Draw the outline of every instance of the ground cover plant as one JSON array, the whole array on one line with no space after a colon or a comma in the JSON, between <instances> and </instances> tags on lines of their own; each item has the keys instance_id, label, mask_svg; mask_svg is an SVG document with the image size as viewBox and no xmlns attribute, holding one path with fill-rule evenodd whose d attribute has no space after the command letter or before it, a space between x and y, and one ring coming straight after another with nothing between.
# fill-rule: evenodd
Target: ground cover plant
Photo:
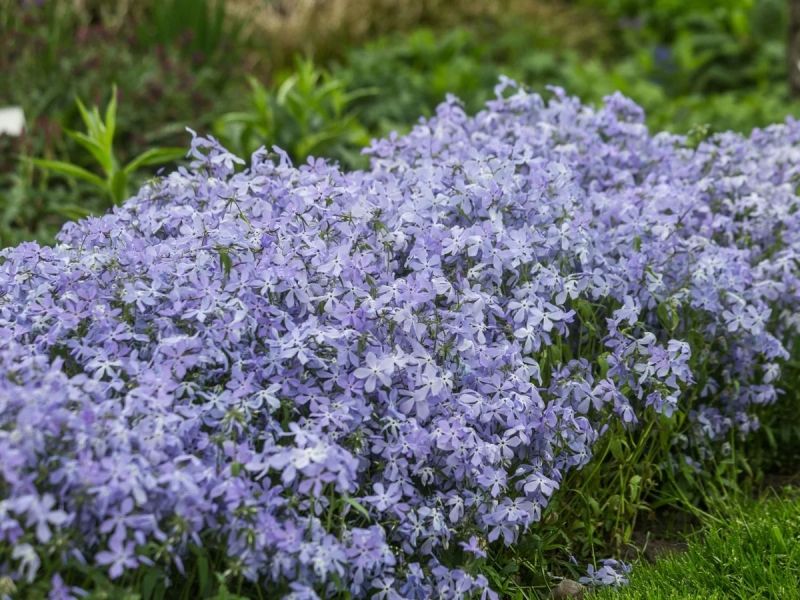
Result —
<instances>
[{"instance_id":1,"label":"ground cover plant","mask_svg":"<svg viewBox=\"0 0 800 600\"><path fill-rule=\"evenodd\" d=\"M67 224L53 248L27 242L0 254L0 428L0 576L23 595L132 592L151 597L293 597L519 597L546 589L551 572L586 571L595 583L624 581L626 567L612 560L594 561L628 539L633 521L659 487L702 480L705 469L757 426L760 407L774 403L786 382L780 371L796 341L800 231L797 191L799 123L790 121L744 137L730 133L700 141L665 133L649 134L640 107L616 94L595 110L555 89L547 101L505 80L485 109L471 118L453 97L408 134L373 142L369 170L348 172L317 158L295 167L280 149L257 151L247 165L209 138L194 138L190 165L146 184L135 197L105 216Z\"/></svg>"}]
</instances>

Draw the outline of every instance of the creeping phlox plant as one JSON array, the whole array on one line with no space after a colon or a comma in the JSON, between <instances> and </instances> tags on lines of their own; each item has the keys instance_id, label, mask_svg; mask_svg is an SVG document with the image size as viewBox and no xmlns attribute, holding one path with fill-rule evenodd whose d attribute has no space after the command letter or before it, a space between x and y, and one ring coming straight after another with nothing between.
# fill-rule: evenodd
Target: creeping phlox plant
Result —
<instances>
[{"instance_id":1,"label":"creeping phlox plant","mask_svg":"<svg viewBox=\"0 0 800 600\"><path fill-rule=\"evenodd\" d=\"M727 133L693 147L681 136L648 133L639 107L617 94L595 111L555 89L549 102L504 80L486 109L470 118L452 97L408 135L373 142L371 170L345 173L319 159L295 168L281 151L257 151L247 169L212 139L194 138L191 165L153 182L108 215L67 225L54 248L27 243L0 253L0 573L23 587L45 572L60 593L69 595L70 573L100 568L113 580L158 567L175 576L197 552L223 562L226 573L254 582L269 597L311 598L344 593L371 598L497 597L474 561L496 546L513 545L539 521L567 473L591 462L593 445L613 427L632 428L653 413L664 420L685 414L691 447L711 449L730 432L747 432L757 425L752 409L775 400L780 366L797 325L800 224L794 185L800 168L800 123L791 122L742 137ZM607 561L586 580L620 581L619 563Z\"/></svg>"}]
</instances>

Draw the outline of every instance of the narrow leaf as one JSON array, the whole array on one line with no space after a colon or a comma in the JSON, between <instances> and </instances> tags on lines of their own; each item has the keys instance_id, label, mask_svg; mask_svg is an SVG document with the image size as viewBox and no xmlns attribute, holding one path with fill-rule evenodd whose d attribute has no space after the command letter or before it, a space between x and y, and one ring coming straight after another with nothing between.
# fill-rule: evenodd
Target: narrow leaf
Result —
<instances>
[{"instance_id":1,"label":"narrow leaf","mask_svg":"<svg viewBox=\"0 0 800 600\"><path fill-rule=\"evenodd\" d=\"M348 496L343 497L344 502L352 507L360 514L369 520L370 518L369 513L364 506L354 499Z\"/></svg>"},{"instance_id":2,"label":"narrow leaf","mask_svg":"<svg viewBox=\"0 0 800 600\"><path fill-rule=\"evenodd\" d=\"M127 187L128 181L127 172L123 170L114 172L110 179L110 192L113 204L118 205L122 204L127 197Z\"/></svg>"},{"instance_id":3,"label":"narrow leaf","mask_svg":"<svg viewBox=\"0 0 800 600\"><path fill-rule=\"evenodd\" d=\"M76 104L80 113L82 119L87 129L91 134L95 128L94 120L80 99L81 98L76 98Z\"/></svg>"},{"instance_id":4,"label":"narrow leaf","mask_svg":"<svg viewBox=\"0 0 800 600\"><path fill-rule=\"evenodd\" d=\"M41 168L49 170L65 176L77 179L82 180L104 190L106 189L106 183L98 176L80 167L73 164L61 161L34 158L29 160L35 165Z\"/></svg>"},{"instance_id":5,"label":"narrow leaf","mask_svg":"<svg viewBox=\"0 0 800 600\"><path fill-rule=\"evenodd\" d=\"M60 204L50 209L54 213L65 217L70 220L78 220L92 215L93 211L81 206L73 204Z\"/></svg>"},{"instance_id":6,"label":"narrow leaf","mask_svg":"<svg viewBox=\"0 0 800 600\"><path fill-rule=\"evenodd\" d=\"M171 147L165 147L161 148L153 148L145 151L130 161L124 168L125 173L128 174L135 172L140 168L146 166L168 163L181 158L185 156L186 152L185 148Z\"/></svg>"},{"instance_id":7,"label":"narrow leaf","mask_svg":"<svg viewBox=\"0 0 800 600\"><path fill-rule=\"evenodd\" d=\"M232 267L232 261L230 257L229 250L228 248L223 247L219 246L217 250L222 270L226 279L228 278Z\"/></svg>"},{"instance_id":8,"label":"narrow leaf","mask_svg":"<svg viewBox=\"0 0 800 600\"><path fill-rule=\"evenodd\" d=\"M113 167L113 157L110 156L103 145L96 140L83 133L65 130L66 134L78 143L91 154L100 165L106 173L110 173Z\"/></svg>"},{"instance_id":9,"label":"narrow leaf","mask_svg":"<svg viewBox=\"0 0 800 600\"><path fill-rule=\"evenodd\" d=\"M111 150L116 127L117 101L117 88L115 83L112 87L112 95L105 112L105 127L106 143L108 148Z\"/></svg>"}]
</instances>

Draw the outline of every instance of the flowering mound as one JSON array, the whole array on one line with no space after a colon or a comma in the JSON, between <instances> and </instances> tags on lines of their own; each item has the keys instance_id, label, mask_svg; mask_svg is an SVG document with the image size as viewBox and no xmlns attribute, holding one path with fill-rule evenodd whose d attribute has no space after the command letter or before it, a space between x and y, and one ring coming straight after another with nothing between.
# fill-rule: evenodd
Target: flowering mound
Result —
<instances>
[{"instance_id":1,"label":"flowering mound","mask_svg":"<svg viewBox=\"0 0 800 600\"><path fill-rule=\"evenodd\" d=\"M549 103L504 81L486 110L469 118L453 99L408 135L375 142L371 171L346 173L320 160L295 168L260 151L246 170L235 172L236 159L208 139L194 139L193 165L152 183L115 213L65 226L54 249L27 243L0 253L0 571L23 585L46 560L52 573L82 563L102 567L112 579L173 561L177 570L194 551L221 554L229 571L258 582L273 596L315 597L347 590L357 597L420 598L491 594L486 578L463 566L491 544L512 544L539 519L566 473L590 462L594 443L611 427L633 427L649 414L689 416L696 445L755 427L752 406L775 401L779 367L797 325L800 224L795 184L800 168L800 123L754 132L749 139L726 133L691 149L681 136L647 133L639 107L615 95L597 112L558 92Z\"/></svg>"}]
</instances>

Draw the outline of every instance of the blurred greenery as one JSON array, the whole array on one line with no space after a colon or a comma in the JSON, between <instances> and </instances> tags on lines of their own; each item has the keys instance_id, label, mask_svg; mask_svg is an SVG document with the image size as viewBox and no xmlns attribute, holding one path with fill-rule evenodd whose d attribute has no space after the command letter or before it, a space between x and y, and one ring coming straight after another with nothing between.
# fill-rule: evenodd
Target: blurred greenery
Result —
<instances>
[{"instance_id":1,"label":"blurred greenery","mask_svg":"<svg viewBox=\"0 0 800 600\"><path fill-rule=\"evenodd\" d=\"M161 0L147 5L148 12L138 25L137 32L138 40L147 45L172 45L177 43L183 52L190 56L217 59L220 53L239 50L234 42L241 36L242 23L233 21L226 15L224 0ZM236 57L228 56L227 61Z\"/></svg>"},{"instance_id":2,"label":"blurred greenery","mask_svg":"<svg viewBox=\"0 0 800 600\"><path fill-rule=\"evenodd\" d=\"M380 132L412 123L420 113L429 114L448 91L462 98L470 110L475 110L490 96L499 72L542 92L547 85L562 85L568 92L595 103L616 90L632 97L645 108L651 128L685 132L699 124L710 124L710 132L730 129L745 131L771 123L800 110L800 104L789 99L785 70L784 35L775 35L786 28L783 0L743 1L725 3L643 2L635 7L589 0L585 3L603 6L608 23L607 35L616 40L612 50L593 55L563 45L534 23L506 22L483 28L464 28L441 32L424 29L405 35L389 36L349 51L336 74L356 86L374 86L382 90L378 97L363 103L362 122L372 130Z\"/></svg>"},{"instance_id":3,"label":"blurred greenery","mask_svg":"<svg viewBox=\"0 0 800 600\"><path fill-rule=\"evenodd\" d=\"M448 92L460 97L471 112L487 101L500 74L505 74L540 92L555 84L591 103L618 89L644 106L651 128L685 132L704 125L707 133L729 129L745 131L800 113L800 103L789 98L785 62L786 1L782 0L577 0L569 4L552 0L504 0L480 19L464 17L458 26L456 4L434 3L416 13L399 0L396 10L406 10L402 23L452 23L446 27L422 26L386 34L354 47L341 40L334 54L328 42L317 52L309 40L309 55L285 61L274 40L247 30L248 23L229 8L241 4L253 15L292 13L292 4L241 0L151 0L109 4L98 0L1 0L0 11L0 67L10 84L0 89L0 105L22 105L29 125L23 138L0 137L0 246L34 238L49 244L63 220L107 209L109 193L83 177L49 176L25 158L65 162L77 169L92 170L94 160L71 131L82 126L76 98L98 107L116 84L120 101L114 150L121 165L152 147L187 145L186 127L216 135L233 150L246 156L261 145L280 145L299 163L309 155L330 157L350 169L367 164L360 151L370 138L408 129L421 116L430 115ZM368 4L377 2L375 14L385 16L393 3L381 0L347 0L369 20ZM128 191L155 172L141 164L120 189ZM385 31L387 27L363 23L361 31ZM582 22L581 35L575 35L575 22ZM450 6L448 18L435 17Z\"/></svg>"},{"instance_id":4,"label":"blurred greenery","mask_svg":"<svg viewBox=\"0 0 800 600\"><path fill-rule=\"evenodd\" d=\"M109 205L104 191L73 177L49 177L24 157L65 161L91 171L94 160L67 131L82 128L83 122L76 98L94 107L103 103L115 83L118 89L121 110L116 121L115 149L119 162L126 163L151 146L187 146L189 137L184 128L207 129L215 115L221 114L235 92L226 84L230 77L236 78L236 63L229 65L221 52L213 60L186 51L181 39L170 45L144 46L133 27L123 20L118 25L89 10L78 10L67 0L33 3L0 0L0 69L9 85L0 86L0 106L19 105L26 111L27 131L21 139L0 135L0 247L33 238L49 244L65 219L104 210ZM131 188L154 171L143 170L133 176Z\"/></svg>"}]
</instances>

